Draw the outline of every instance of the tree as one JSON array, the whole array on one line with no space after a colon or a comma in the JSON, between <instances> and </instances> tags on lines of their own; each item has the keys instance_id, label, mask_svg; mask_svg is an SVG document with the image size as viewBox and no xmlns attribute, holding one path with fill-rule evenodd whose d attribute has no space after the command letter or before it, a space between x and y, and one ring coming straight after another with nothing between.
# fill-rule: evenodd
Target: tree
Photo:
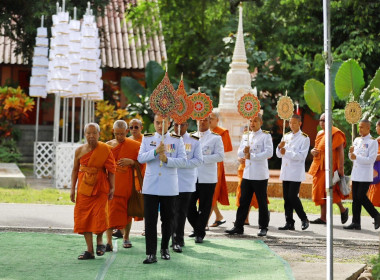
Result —
<instances>
[{"instance_id":1,"label":"tree","mask_svg":"<svg viewBox=\"0 0 380 280\"><path fill-rule=\"evenodd\" d=\"M0 31L0 35L8 37L16 42L15 54L22 54L27 63L31 64L31 61L33 53L33 48L35 44L36 30L37 27L41 26L41 16L45 15L45 22L44 26L50 27L52 24L52 15L56 13L56 0L35 0L31 1L17 0L0 0L0 26L4 28L4 33ZM73 8L77 6L77 14L79 19L84 14L87 7L88 0L71 0L66 2L66 10L72 14ZM109 3L109 0L91 0L91 7L96 15L102 14L105 6Z\"/></svg>"}]
</instances>

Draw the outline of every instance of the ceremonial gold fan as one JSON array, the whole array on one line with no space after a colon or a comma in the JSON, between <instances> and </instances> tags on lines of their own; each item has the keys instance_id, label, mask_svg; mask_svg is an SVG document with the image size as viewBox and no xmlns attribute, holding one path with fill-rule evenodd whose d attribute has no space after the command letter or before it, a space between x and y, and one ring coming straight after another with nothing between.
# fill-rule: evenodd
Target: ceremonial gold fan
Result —
<instances>
[{"instance_id":1,"label":"ceremonial gold fan","mask_svg":"<svg viewBox=\"0 0 380 280\"><path fill-rule=\"evenodd\" d=\"M291 98L287 96L281 96L277 103L277 111L280 118L284 120L289 120L292 116L294 113L294 106L293 102Z\"/></svg>"},{"instance_id":2,"label":"ceremonial gold fan","mask_svg":"<svg viewBox=\"0 0 380 280\"><path fill-rule=\"evenodd\" d=\"M355 101L350 101L352 102L348 102L345 108L345 117L347 122L351 124L355 124L359 122L362 116L362 111L359 103Z\"/></svg>"}]
</instances>

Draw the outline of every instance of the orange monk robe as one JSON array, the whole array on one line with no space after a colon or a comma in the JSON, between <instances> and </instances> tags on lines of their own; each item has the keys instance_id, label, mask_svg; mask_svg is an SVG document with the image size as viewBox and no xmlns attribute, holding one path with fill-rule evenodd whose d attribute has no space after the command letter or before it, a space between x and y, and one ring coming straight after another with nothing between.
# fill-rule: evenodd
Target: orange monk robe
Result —
<instances>
[{"instance_id":1,"label":"orange monk robe","mask_svg":"<svg viewBox=\"0 0 380 280\"><path fill-rule=\"evenodd\" d=\"M236 206L238 207L240 206L241 188L241 184L244 170L245 166L245 163L243 163L239 165L237 174L239 179L238 181L238 185L236 191ZM256 195L254 192L250 205L257 209L259 208L256 196ZM270 203L268 198L267 197L267 201L268 205Z\"/></svg>"},{"instance_id":2,"label":"orange monk robe","mask_svg":"<svg viewBox=\"0 0 380 280\"><path fill-rule=\"evenodd\" d=\"M132 217L129 217L127 211L127 203L131 195L133 185L134 175L131 167L121 167L117 166L115 176L115 190L113 199L109 201L109 228L124 229L127 224L131 221ZM140 147L140 143L131 139L126 138L125 141L112 148L112 152L115 158L116 162L122 158L128 158L137 161L137 158Z\"/></svg>"},{"instance_id":3,"label":"orange monk robe","mask_svg":"<svg viewBox=\"0 0 380 280\"><path fill-rule=\"evenodd\" d=\"M315 147L320 153L314 158L309 170L308 173L313 176L312 196L312 200L314 201L316 206L323 205L326 203L325 177L325 134L323 130L317 134L315 141ZM337 148L341 145L346 146L346 138L344 133L336 127L332 127L332 145L333 167L332 169L334 173L338 168L340 166L344 164L339 162L339 153ZM343 199L349 197L343 195L340 191L338 183L333 186L333 203L339 203Z\"/></svg>"},{"instance_id":4,"label":"orange monk robe","mask_svg":"<svg viewBox=\"0 0 380 280\"><path fill-rule=\"evenodd\" d=\"M380 182L376 184L371 184L368 192L367 195L370 200L374 206L379 207L380 207ZM378 150L378 154L380 154L380 139L378 139L378 143L379 145Z\"/></svg>"},{"instance_id":5,"label":"orange monk robe","mask_svg":"<svg viewBox=\"0 0 380 280\"><path fill-rule=\"evenodd\" d=\"M108 153L107 157L102 168L99 168L96 183L93 189L91 196L84 195L79 192L85 172L79 170L78 177L78 182L76 202L74 210L74 232L81 234L88 232L99 234L103 232L109 228L108 213L108 195L110 187L108 179L105 170L111 173L115 173L116 166L114 157L109 146L98 141L98 146L92 151L84 155L80 159L80 165L91 167L94 165L89 164L90 159L96 165L101 153Z\"/></svg>"},{"instance_id":6,"label":"orange monk robe","mask_svg":"<svg viewBox=\"0 0 380 280\"><path fill-rule=\"evenodd\" d=\"M135 184L136 190L140 192L142 191L139 180L135 169L134 176L135 180ZM139 164L142 175L142 177L144 177L146 166L145 162L144 164ZM141 137L137 139L133 140L139 142L140 147L141 146L142 138L143 140L143 135L141 135ZM134 217L134 220L137 221L141 221L144 219L140 217ZM131 139L131 135L129 138ZM131 220L128 223L132 220L128 219Z\"/></svg>"},{"instance_id":7,"label":"orange monk robe","mask_svg":"<svg viewBox=\"0 0 380 280\"><path fill-rule=\"evenodd\" d=\"M215 206L217 201L223 205L229 205L228 192L228 190L225 175L224 165L223 161L217 163L218 169L218 181L215 188L213 199L212 206ZM224 153L229 152L233 150L231 141L228 130L218 126L213 129L213 132L219 134L222 138L223 143L224 147Z\"/></svg>"}]
</instances>

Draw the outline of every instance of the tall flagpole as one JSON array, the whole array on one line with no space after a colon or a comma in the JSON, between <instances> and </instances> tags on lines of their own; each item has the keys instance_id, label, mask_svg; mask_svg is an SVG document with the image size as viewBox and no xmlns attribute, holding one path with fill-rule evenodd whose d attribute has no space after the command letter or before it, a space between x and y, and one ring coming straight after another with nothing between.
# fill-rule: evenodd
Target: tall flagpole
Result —
<instances>
[{"instance_id":1,"label":"tall flagpole","mask_svg":"<svg viewBox=\"0 0 380 280\"><path fill-rule=\"evenodd\" d=\"M330 0L323 0L324 41L325 74L325 125L325 141L326 145L325 152L325 177L327 213L326 239L326 254L327 270L326 279L331 280L333 279L333 226L332 203L332 197L333 193L332 184L332 119L331 114L332 110L331 97L331 91L330 70L332 62L331 49L330 26Z\"/></svg>"}]
</instances>

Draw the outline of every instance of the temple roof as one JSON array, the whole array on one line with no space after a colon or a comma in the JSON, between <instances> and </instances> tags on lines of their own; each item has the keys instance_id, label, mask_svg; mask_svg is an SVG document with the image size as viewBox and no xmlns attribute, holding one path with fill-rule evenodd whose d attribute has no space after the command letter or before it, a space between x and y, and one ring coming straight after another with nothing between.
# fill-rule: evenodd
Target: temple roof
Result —
<instances>
[{"instance_id":1,"label":"temple roof","mask_svg":"<svg viewBox=\"0 0 380 280\"><path fill-rule=\"evenodd\" d=\"M125 11L126 5L135 3L135 0L110 0L110 3L106 6L104 17L97 17L97 25L100 30L100 50L102 67L121 69L143 69L147 63L151 60L161 63L167 59L166 48L163 35L155 33L150 37L146 36L149 30L137 27L133 27L131 22L126 22L124 18L124 13L119 11ZM22 55L14 56L14 50L17 44L7 37L0 36L0 64L26 64L23 60Z\"/></svg>"}]
</instances>

